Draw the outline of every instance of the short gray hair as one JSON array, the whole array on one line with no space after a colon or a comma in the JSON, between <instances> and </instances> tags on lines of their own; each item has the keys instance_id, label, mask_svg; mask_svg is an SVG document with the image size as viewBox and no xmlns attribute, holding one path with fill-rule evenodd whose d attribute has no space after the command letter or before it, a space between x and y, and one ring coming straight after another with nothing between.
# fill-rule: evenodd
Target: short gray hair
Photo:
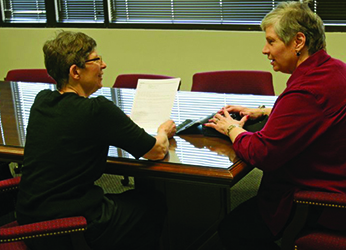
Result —
<instances>
[{"instance_id":1,"label":"short gray hair","mask_svg":"<svg viewBox=\"0 0 346 250\"><path fill-rule=\"evenodd\" d=\"M323 20L309 8L309 4L310 0L305 0L303 1L296 1L280 2L277 7L267 14L262 21L261 26L262 30L266 31L266 28L273 25L274 30L280 39L287 45L295 36L298 32L302 32L306 37L306 45L308 49L309 54L311 55L320 50L326 48L326 41Z\"/></svg>"},{"instance_id":2,"label":"short gray hair","mask_svg":"<svg viewBox=\"0 0 346 250\"><path fill-rule=\"evenodd\" d=\"M45 65L49 75L54 78L57 83L57 87L60 91L68 81L69 75L69 71L70 67L74 64L81 68L85 68L85 60L88 58L89 54L93 52L96 46L96 41L92 38L81 32L60 31L55 39L46 42L43 47L45 61Z\"/></svg>"}]
</instances>

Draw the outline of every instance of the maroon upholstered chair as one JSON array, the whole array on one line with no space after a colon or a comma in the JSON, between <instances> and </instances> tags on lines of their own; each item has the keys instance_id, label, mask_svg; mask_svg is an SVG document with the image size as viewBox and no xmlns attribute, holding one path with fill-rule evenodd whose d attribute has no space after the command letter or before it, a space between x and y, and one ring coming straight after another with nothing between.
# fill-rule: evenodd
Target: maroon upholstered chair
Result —
<instances>
[{"instance_id":1,"label":"maroon upholstered chair","mask_svg":"<svg viewBox=\"0 0 346 250\"><path fill-rule=\"evenodd\" d=\"M71 234L71 241L73 245L73 249L84 250L90 249L87 245L84 238L83 232L87 227L87 220L82 216L78 216L74 217L63 218L23 225L18 225L17 221L13 221L4 225L0 225L0 250L29 250L29 249L24 242L24 240L50 236L66 234ZM4 193L8 193L18 189L19 184L21 177L16 177L0 181L0 195ZM13 202L11 201L5 201L1 198L1 203L8 202ZM48 245L46 249L50 249Z\"/></svg>"},{"instance_id":2,"label":"maroon upholstered chair","mask_svg":"<svg viewBox=\"0 0 346 250\"><path fill-rule=\"evenodd\" d=\"M8 71L7 75L5 79L7 81L15 81L32 82L36 82L49 83L56 84L55 80L50 76L48 74L46 69L15 69Z\"/></svg>"},{"instance_id":3,"label":"maroon upholstered chair","mask_svg":"<svg viewBox=\"0 0 346 250\"><path fill-rule=\"evenodd\" d=\"M346 249L346 230L342 231L316 228L316 229L307 228L305 225L309 217L309 208L312 206L317 206L335 210L336 213L344 218L346 217L346 194L314 191L298 191L294 197L294 201L297 205L296 212L292 221L285 231L282 240L282 250L342 250Z\"/></svg>"},{"instance_id":4,"label":"maroon upholstered chair","mask_svg":"<svg viewBox=\"0 0 346 250\"><path fill-rule=\"evenodd\" d=\"M139 79L170 79L175 77L173 77L164 75L146 74L122 74L118 75L113 86L113 88L134 88L134 90L137 86L137 83Z\"/></svg>"},{"instance_id":5,"label":"maroon upholstered chair","mask_svg":"<svg viewBox=\"0 0 346 250\"><path fill-rule=\"evenodd\" d=\"M19 177L15 177L3 180L0 181L0 193L7 192L18 189L18 188L20 181L21 177L17 176Z\"/></svg>"},{"instance_id":6,"label":"maroon upholstered chair","mask_svg":"<svg viewBox=\"0 0 346 250\"><path fill-rule=\"evenodd\" d=\"M275 95L273 86L272 75L270 72L262 71L232 70L227 71L220 71L202 72L194 74L193 77L192 87L191 91L207 92L226 93L245 94L268 95Z\"/></svg>"}]
</instances>

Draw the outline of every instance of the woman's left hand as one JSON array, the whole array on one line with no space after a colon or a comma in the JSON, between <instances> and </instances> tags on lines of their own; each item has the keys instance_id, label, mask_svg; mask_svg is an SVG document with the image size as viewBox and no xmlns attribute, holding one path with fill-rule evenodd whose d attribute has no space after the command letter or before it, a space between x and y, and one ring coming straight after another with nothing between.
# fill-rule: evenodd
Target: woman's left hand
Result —
<instances>
[{"instance_id":1,"label":"woman's left hand","mask_svg":"<svg viewBox=\"0 0 346 250\"><path fill-rule=\"evenodd\" d=\"M209 123L206 123L205 126L207 127L211 127L215 129L221 133L227 135L225 136L230 136L227 134L229 126L233 125L237 125L235 126L242 128L247 120L248 120L248 116L243 116L240 121L233 119L225 108L223 108L220 113L217 113L213 118L209 120Z\"/></svg>"}]
</instances>

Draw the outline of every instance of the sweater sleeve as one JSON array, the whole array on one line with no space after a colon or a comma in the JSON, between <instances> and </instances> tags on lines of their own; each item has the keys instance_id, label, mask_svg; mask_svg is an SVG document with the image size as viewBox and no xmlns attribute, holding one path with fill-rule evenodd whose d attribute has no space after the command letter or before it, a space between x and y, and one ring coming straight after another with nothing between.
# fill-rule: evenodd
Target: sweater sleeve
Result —
<instances>
[{"instance_id":1,"label":"sweater sleeve","mask_svg":"<svg viewBox=\"0 0 346 250\"><path fill-rule=\"evenodd\" d=\"M142 157L146 153L155 145L156 139L145 131L143 128L141 128L136 124L118 107L112 102L107 100L101 100L101 104L98 110L97 115L99 122L101 131L101 135L104 141L108 144L123 149L128 152L136 158Z\"/></svg>"},{"instance_id":2,"label":"sweater sleeve","mask_svg":"<svg viewBox=\"0 0 346 250\"><path fill-rule=\"evenodd\" d=\"M254 133L248 132L244 132L237 137L234 143L234 149L238 156L247 162L263 170L270 171L281 167L303 151L329 127L328 120L323 114L323 112L314 95L306 91L291 91L283 94L279 97L265 126L262 130Z\"/></svg>"}]
</instances>

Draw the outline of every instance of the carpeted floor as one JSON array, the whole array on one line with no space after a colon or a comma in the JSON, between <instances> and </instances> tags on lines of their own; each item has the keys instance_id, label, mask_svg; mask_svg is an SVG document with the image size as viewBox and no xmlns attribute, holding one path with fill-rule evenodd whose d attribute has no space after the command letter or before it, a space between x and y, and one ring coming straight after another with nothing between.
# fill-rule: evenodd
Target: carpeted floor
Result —
<instances>
[{"instance_id":1,"label":"carpeted floor","mask_svg":"<svg viewBox=\"0 0 346 250\"><path fill-rule=\"evenodd\" d=\"M129 177L129 185L125 186L121 183L121 181L123 178L123 176L113 175L107 174L103 174L101 178L96 181L95 184L103 188L104 192L107 193L120 193L130 189L133 189L134 187L134 179L133 177Z\"/></svg>"},{"instance_id":2,"label":"carpeted floor","mask_svg":"<svg viewBox=\"0 0 346 250\"><path fill-rule=\"evenodd\" d=\"M255 168L247 175L231 188L231 210L232 210L241 203L256 195L259 187L262 176L262 171L256 168Z\"/></svg>"}]
</instances>

